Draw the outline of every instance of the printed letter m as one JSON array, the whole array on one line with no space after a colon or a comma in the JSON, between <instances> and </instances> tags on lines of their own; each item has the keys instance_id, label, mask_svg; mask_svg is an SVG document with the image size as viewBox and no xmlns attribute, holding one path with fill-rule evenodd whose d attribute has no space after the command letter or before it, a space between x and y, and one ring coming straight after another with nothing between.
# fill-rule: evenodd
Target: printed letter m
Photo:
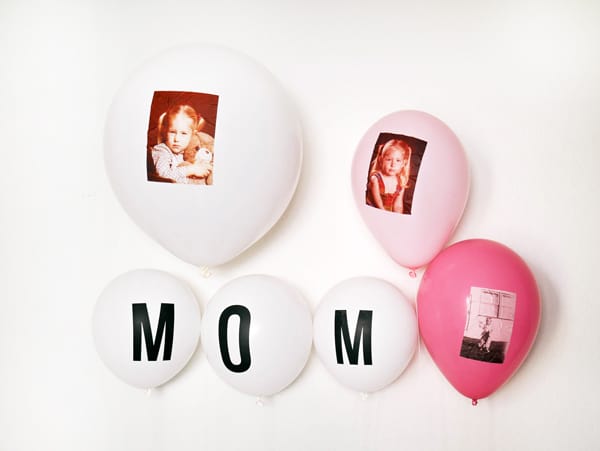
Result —
<instances>
[{"instance_id":1,"label":"printed letter m","mask_svg":"<svg viewBox=\"0 0 600 451\"><path fill-rule=\"evenodd\" d=\"M354 336L354 341L350 341L350 334L349 330L346 310L336 310L334 328L337 363L343 365L342 340L342 336L347 353L350 365L357 365L361 338L364 337L363 358L365 365L372 365L371 336L372 316L373 312L369 310L360 310Z\"/></svg>"},{"instance_id":2,"label":"printed letter m","mask_svg":"<svg viewBox=\"0 0 600 451\"><path fill-rule=\"evenodd\" d=\"M133 330L133 361L141 361L142 337L142 330L143 328L148 361L157 361L163 336L165 334L165 342L164 347L163 360L170 360L172 352L174 331L174 304L161 303L160 311L157 329L155 339L153 337L146 303L134 303L132 306Z\"/></svg>"}]
</instances>

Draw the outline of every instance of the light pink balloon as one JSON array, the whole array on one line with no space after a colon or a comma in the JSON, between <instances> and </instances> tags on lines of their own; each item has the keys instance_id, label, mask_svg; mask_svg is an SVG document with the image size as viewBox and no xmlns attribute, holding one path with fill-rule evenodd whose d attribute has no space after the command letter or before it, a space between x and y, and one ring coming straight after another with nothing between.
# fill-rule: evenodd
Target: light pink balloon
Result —
<instances>
[{"instance_id":1,"label":"light pink balloon","mask_svg":"<svg viewBox=\"0 0 600 451\"><path fill-rule=\"evenodd\" d=\"M457 390L476 404L477 400L489 396L510 378L519 367L529 352L538 330L541 309L538 289L534 277L524 261L508 247L493 241L474 239L457 243L442 251L430 264L424 274L417 297L419 327L424 342L433 360L448 380Z\"/></svg>"},{"instance_id":2,"label":"light pink balloon","mask_svg":"<svg viewBox=\"0 0 600 451\"><path fill-rule=\"evenodd\" d=\"M466 203L469 187L469 178L466 158L459 140L445 124L430 114L417 111L399 111L386 116L370 127L359 143L354 158L351 177L355 201L363 219L372 233L392 258L399 264L408 268L415 269L427 264L437 255L447 242L458 224ZM407 198L412 191L412 202L409 214L396 212L388 211L367 204L366 197L367 184L371 177L371 165L375 150L383 134L401 135L411 148L411 180L404 193ZM418 167L419 154L422 150L422 159ZM424 151L422 142L426 142Z\"/></svg>"}]
</instances>

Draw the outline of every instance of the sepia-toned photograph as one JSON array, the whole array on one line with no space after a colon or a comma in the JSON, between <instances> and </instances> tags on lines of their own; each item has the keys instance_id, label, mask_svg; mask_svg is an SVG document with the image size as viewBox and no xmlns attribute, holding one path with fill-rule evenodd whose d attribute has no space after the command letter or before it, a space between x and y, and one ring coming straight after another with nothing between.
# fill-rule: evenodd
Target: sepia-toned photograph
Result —
<instances>
[{"instance_id":1,"label":"sepia-toned photograph","mask_svg":"<svg viewBox=\"0 0 600 451\"><path fill-rule=\"evenodd\" d=\"M413 197L419 170L427 142L414 137L389 133L380 133L375 145L369 167L367 181L366 204L375 208L402 214L411 214Z\"/></svg>"},{"instance_id":2,"label":"sepia-toned photograph","mask_svg":"<svg viewBox=\"0 0 600 451\"><path fill-rule=\"evenodd\" d=\"M467 318L460 356L471 359L494 363L504 363L513 328L516 304L516 294L503 291L484 288L472 287L469 298Z\"/></svg>"},{"instance_id":3,"label":"sepia-toned photograph","mask_svg":"<svg viewBox=\"0 0 600 451\"><path fill-rule=\"evenodd\" d=\"M214 146L218 101L218 95L189 92L165 91L155 91L152 99L147 138L147 172L149 181L186 184L213 185Z\"/></svg>"}]
</instances>

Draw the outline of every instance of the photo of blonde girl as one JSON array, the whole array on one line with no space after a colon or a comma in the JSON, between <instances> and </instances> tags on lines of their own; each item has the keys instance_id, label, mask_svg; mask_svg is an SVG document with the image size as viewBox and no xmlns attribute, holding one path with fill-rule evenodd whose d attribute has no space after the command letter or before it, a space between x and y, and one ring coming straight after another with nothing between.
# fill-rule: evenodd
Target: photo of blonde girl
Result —
<instances>
[{"instance_id":1,"label":"photo of blonde girl","mask_svg":"<svg viewBox=\"0 0 600 451\"><path fill-rule=\"evenodd\" d=\"M373 161L369 179L368 188L367 203L378 208L398 213L403 213L403 204L404 192L408 185L408 173L410 166L410 155L412 151L408 144L398 139L392 139L380 146L377 158Z\"/></svg>"},{"instance_id":2,"label":"photo of blonde girl","mask_svg":"<svg viewBox=\"0 0 600 451\"><path fill-rule=\"evenodd\" d=\"M390 212L404 214L411 214L412 200L418 172L425 147L426 142L410 137L388 133L381 133L375 146L369 169L366 194L366 201L367 205Z\"/></svg>"}]
</instances>

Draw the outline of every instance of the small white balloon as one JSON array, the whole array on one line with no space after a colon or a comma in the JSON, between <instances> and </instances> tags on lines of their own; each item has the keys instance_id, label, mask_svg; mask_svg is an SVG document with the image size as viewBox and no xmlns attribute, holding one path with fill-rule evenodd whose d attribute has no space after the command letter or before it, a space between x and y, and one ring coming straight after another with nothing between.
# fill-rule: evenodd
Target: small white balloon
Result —
<instances>
[{"instance_id":1,"label":"small white balloon","mask_svg":"<svg viewBox=\"0 0 600 451\"><path fill-rule=\"evenodd\" d=\"M106 366L116 375L124 381L133 386L147 389L162 385L177 374L187 363L195 351L200 334L200 309L191 289L170 274L157 270L141 269L122 274L107 285L97 301L93 315L93 334L97 351Z\"/></svg>"},{"instance_id":2,"label":"small white balloon","mask_svg":"<svg viewBox=\"0 0 600 451\"><path fill-rule=\"evenodd\" d=\"M219 290L210 301L202 320L202 341L208 360L218 375L229 384L240 391L257 396L269 396L279 392L292 383L298 376L306 364L312 348L312 322L310 310L298 291L286 283L274 277L262 275L252 275L233 280Z\"/></svg>"},{"instance_id":3,"label":"small white balloon","mask_svg":"<svg viewBox=\"0 0 600 451\"><path fill-rule=\"evenodd\" d=\"M216 266L232 260L259 239L277 222L291 200L298 181L302 157L301 127L298 118L280 85L266 69L244 55L213 45L191 45L168 50L140 67L116 94L107 118L104 143L105 165L112 187L125 210L144 231L176 256L197 266Z\"/></svg>"},{"instance_id":4,"label":"small white balloon","mask_svg":"<svg viewBox=\"0 0 600 451\"><path fill-rule=\"evenodd\" d=\"M375 392L392 383L404 370L410 361L415 351L418 338L418 329L416 316L412 305L396 287L380 279L367 277L359 277L343 281L331 289L320 302L314 318L314 343L318 356L330 373L343 385L351 389L365 393Z\"/></svg>"}]
</instances>

